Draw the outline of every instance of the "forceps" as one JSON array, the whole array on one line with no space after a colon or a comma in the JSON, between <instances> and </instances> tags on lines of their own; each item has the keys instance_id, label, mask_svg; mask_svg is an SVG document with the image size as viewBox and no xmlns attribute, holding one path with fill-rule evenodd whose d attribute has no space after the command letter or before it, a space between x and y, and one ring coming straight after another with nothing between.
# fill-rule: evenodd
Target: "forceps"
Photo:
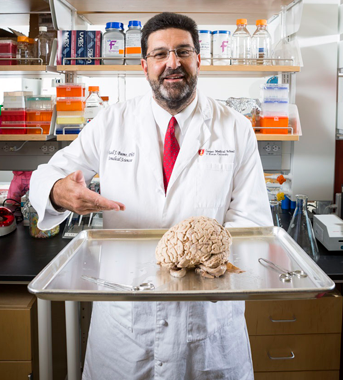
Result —
<instances>
[{"instance_id":1,"label":"forceps","mask_svg":"<svg viewBox=\"0 0 343 380\"><path fill-rule=\"evenodd\" d=\"M107 287L117 290L128 291L135 291L154 290L155 286L150 282L143 283L137 286L126 285L107 281L99 278L82 275L81 278L88 281Z\"/></svg>"},{"instance_id":2,"label":"forceps","mask_svg":"<svg viewBox=\"0 0 343 380\"><path fill-rule=\"evenodd\" d=\"M298 270L288 271L287 269L283 268L268 260L259 257L258 261L262 266L268 267L275 271L279 273L279 279L284 282L291 282L292 276L295 276L299 278L303 278L307 277L307 274L302 270Z\"/></svg>"}]
</instances>

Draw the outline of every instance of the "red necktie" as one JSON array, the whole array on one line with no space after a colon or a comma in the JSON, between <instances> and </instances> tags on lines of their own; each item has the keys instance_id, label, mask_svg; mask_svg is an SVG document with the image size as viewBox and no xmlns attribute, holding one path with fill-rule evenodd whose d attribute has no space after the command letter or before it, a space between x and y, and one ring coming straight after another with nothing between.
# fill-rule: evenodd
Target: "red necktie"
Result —
<instances>
[{"instance_id":1,"label":"red necktie","mask_svg":"<svg viewBox=\"0 0 343 380\"><path fill-rule=\"evenodd\" d=\"M165 137L164 145L163 164L163 172L165 192L167 192L168 183L172 173L173 168L177 158L180 148L177 140L175 136L175 128L177 124L177 120L173 116L170 120L167 131Z\"/></svg>"}]
</instances>

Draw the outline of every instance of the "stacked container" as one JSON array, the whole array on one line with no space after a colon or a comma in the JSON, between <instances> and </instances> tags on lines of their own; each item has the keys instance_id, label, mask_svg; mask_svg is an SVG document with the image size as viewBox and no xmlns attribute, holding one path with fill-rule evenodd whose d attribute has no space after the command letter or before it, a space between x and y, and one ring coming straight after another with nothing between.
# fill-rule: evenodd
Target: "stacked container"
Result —
<instances>
[{"instance_id":1,"label":"stacked container","mask_svg":"<svg viewBox=\"0 0 343 380\"><path fill-rule=\"evenodd\" d=\"M0 40L0 58L4 59L5 58L9 58L9 60L0 60L0 65L16 65L18 61L14 60L10 60L13 58L16 59L17 49L17 42L16 42L12 40L6 39L4 40Z\"/></svg>"},{"instance_id":2,"label":"stacked container","mask_svg":"<svg viewBox=\"0 0 343 380\"><path fill-rule=\"evenodd\" d=\"M83 84L67 83L56 87L57 97L56 107L57 115L56 124L57 122L56 134L75 134L79 133L85 122L84 109L85 111L85 85Z\"/></svg>"},{"instance_id":3,"label":"stacked container","mask_svg":"<svg viewBox=\"0 0 343 380\"><path fill-rule=\"evenodd\" d=\"M289 109L289 84L269 84L269 83L262 86L262 107L260 120L261 132L265 134L288 134Z\"/></svg>"},{"instance_id":4,"label":"stacked container","mask_svg":"<svg viewBox=\"0 0 343 380\"><path fill-rule=\"evenodd\" d=\"M53 110L53 101L52 97L48 96L26 96L26 118L27 134L49 134Z\"/></svg>"},{"instance_id":5,"label":"stacked container","mask_svg":"<svg viewBox=\"0 0 343 380\"><path fill-rule=\"evenodd\" d=\"M25 101L25 96L32 95L32 92L19 91L17 92L4 92L4 102L2 112L1 111L2 120L0 132L2 134L27 134L26 118Z\"/></svg>"}]
</instances>

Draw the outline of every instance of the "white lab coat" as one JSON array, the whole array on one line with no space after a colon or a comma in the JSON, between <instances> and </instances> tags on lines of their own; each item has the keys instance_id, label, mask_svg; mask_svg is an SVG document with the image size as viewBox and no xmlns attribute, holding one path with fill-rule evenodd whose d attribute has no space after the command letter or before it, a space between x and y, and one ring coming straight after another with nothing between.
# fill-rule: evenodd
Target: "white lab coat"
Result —
<instances>
[{"instance_id":1,"label":"white lab coat","mask_svg":"<svg viewBox=\"0 0 343 380\"><path fill-rule=\"evenodd\" d=\"M114 105L103 111L85 128L70 146L56 153L48 164L40 166L32 175L30 199L39 216L38 226L44 230L61 222L68 216L68 212L59 213L52 210L48 200L51 188L55 181L81 168L87 183L98 172L100 177L101 194L107 198L124 203L127 209L123 212L104 211L104 228L167 228L191 216L203 215L214 218L227 226L243 226L272 225L270 211L255 134L248 120L237 112L220 104L198 92L198 106L187 131L171 176L166 195L164 191L162 168L156 125L151 108L151 94ZM244 302L110 302L94 303L83 379L88 380L126 379L203 380L217 379L248 380L253 379L252 363L244 316Z\"/></svg>"}]
</instances>

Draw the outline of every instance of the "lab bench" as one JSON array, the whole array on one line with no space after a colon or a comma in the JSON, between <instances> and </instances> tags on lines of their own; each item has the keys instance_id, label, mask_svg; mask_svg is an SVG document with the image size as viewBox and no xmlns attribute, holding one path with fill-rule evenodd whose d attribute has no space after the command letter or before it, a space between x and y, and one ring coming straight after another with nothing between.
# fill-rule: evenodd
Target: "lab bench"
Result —
<instances>
[{"instance_id":1,"label":"lab bench","mask_svg":"<svg viewBox=\"0 0 343 380\"><path fill-rule=\"evenodd\" d=\"M338 380L341 360L342 296L336 289L333 293L318 300L266 301L251 301L246 303L246 316L253 356L255 375L256 380L266 380L292 379ZM48 239L35 239L30 236L27 228L20 223L14 232L0 238L0 322L4 317L10 308L15 314L15 318L23 322L22 328L27 329L9 340L16 346L18 339L27 340L27 351L23 357L9 360L0 356L0 379L4 378L2 371L8 371L8 365L25 367L24 371L34 371L37 366L36 344L37 332L37 299L26 291L26 286L71 240L62 239L62 233ZM328 251L318 242L320 254L317 264L337 283L340 291L340 283L343 283L343 254ZM281 214L282 225L286 228L292 216L287 210ZM7 303L12 286L17 293L18 302ZM8 379L20 379L17 368ZM75 312L75 305L69 305L69 312L66 304L66 314ZM9 333L0 329L0 340L5 339L1 334ZM50 311L43 309L42 314L49 315ZM47 328L45 325L38 328ZM5 335L8 340L10 335Z\"/></svg>"}]
</instances>

